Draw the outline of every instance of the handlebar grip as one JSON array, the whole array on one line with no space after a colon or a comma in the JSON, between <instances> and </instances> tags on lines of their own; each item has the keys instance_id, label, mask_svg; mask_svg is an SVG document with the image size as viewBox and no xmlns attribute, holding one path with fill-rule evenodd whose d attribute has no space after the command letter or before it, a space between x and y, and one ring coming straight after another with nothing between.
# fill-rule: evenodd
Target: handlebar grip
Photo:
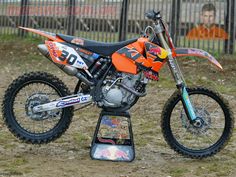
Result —
<instances>
[{"instance_id":1,"label":"handlebar grip","mask_svg":"<svg viewBox=\"0 0 236 177\"><path fill-rule=\"evenodd\" d=\"M147 12L146 11L145 16L149 19L154 19L155 16L154 11L155 10Z\"/></svg>"},{"instance_id":2,"label":"handlebar grip","mask_svg":"<svg viewBox=\"0 0 236 177\"><path fill-rule=\"evenodd\" d=\"M146 11L145 15L147 18L155 21L156 20L159 18L161 18L160 13L160 11L156 12L153 10L151 10L147 12Z\"/></svg>"},{"instance_id":3,"label":"handlebar grip","mask_svg":"<svg viewBox=\"0 0 236 177\"><path fill-rule=\"evenodd\" d=\"M145 16L149 19L153 19L154 18L154 14L150 13L146 13Z\"/></svg>"}]
</instances>

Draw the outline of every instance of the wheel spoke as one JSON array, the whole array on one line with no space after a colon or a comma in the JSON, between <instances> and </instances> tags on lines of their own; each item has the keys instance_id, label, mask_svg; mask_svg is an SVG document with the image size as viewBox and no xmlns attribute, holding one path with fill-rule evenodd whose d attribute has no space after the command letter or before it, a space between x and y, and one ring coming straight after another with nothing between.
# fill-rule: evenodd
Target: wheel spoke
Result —
<instances>
[{"instance_id":1,"label":"wheel spoke","mask_svg":"<svg viewBox=\"0 0 236 177\"><path fill-rule=\"evenodd\" d=\"M46 132L55 127L55 126L58 122L60 119L60 114L55 118L51 115L47 115L50 113L43 113L33 114L32 111L28 113L28 117L25 112L31 109L27 108L24 107L31 105L29 104L40 104L44 103L42 101L49 100L47 101L59 98L59 95L49 86L43 83L34 83L36 84L32 84L28 85L22 89L23 93L19 92L16 96L14 108L14 113L17 118L17 122L26 129L30 132L35 133L42 133ZM47 116L46 119L50 121L45 122L45 116ZM38 119L39 120L34 120L34 119ZM34 117L30 117L33 116L34 114ZM28 122L28 124L25 123ZM40 102L42 99L41 103Z\"/></svg>"},{"instance_id":2,"label":"wheel spoke","mask_svg":"<svg viewBox=\"0 0 236 177\"><path fill-rule=\"evenodd\" d=\"M171 112L170 117L169 114L165 114L169 116L163 117L163 127L166 139L173 148L174 149L184 154L191 154L191 156L195 156L193 154L195 151L200 152L205 152L206 148L209 156L217 152L216 148L221 148L218 146L223 146L224 143L219 143L219 141L225 141L229 138L230 135L228 130L226 137L222 140L222 136L225 130L225 122L226 120L224 112L228 111L228 115L230 110L222 110L227 108L223 101L219 98L217 94L213 94L212 90L208 95L208 90L199 88L198 91L194 90L189 92L189 96L192 103L194 107L197 118L202 124L198 127L190 122L185 113L181 100L174 96L169 101L168 107L163 111ZM231 130L233 126L227 124ZM177 141L181 146L174 143L172 143ZM210 152L209 147L211 147L213 153ZM185 148L191 151L186 152ZM167 133L170 132L171 136ZM224 108L221 106L224 105ZM228 120L231 118L227 118ZM177 101L174 100L178 99Z\"/></svg>"},{"instance_id":3,"label":"wheel spoke","mask_svg":"<svg viewBox=\"0 0 236 177\"><path fill-rule=\"evenodd\" d=\"M5 122L13 134L20 139L24 139L32 143L38 144L42 143L49 142L57 138L64 133L69 126L73 115L73 107L64 108L59 110L39 112L34 112L33 107L47 103L59 98L70 95L70 93L68 89L62 81L56 77L50 74L43 72L31 72L18 77L8 88L3 100L3 108L2 108L5 120Z\"/></svg>"}]
</instances>

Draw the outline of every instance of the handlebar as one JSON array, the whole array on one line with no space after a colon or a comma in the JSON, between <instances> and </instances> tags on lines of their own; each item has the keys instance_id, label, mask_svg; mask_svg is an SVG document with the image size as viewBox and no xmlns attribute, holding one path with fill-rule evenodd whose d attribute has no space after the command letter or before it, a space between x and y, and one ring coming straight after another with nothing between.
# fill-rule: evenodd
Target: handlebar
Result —
<instances>
[{"instance_id":1,"label":"handlebar","mask_svg":"<svg viewBox=\"0 0 236 177\"><path fill-rule=\"evenodd\" d=\"M167 50L169 49L173 49L175 48L170 35L167 28L165 23L162 19L160 12L161 11L154 12L156 11L152 10L145 13L145 16L149 19L150 19L154 21L154 27L153 29L154 33L153 40L156 36L160 42L162 47Z\"/></svg>"}]
</instances>

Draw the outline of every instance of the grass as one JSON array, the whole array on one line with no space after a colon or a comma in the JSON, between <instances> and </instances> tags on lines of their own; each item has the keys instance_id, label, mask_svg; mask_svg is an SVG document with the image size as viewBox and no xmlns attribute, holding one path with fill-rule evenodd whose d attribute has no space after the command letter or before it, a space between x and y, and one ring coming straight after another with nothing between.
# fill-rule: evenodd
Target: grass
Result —
<instances>
[{"instance_id":1,"label":"grass","mask_svg":"<svg viewBox=\"0 0 236 177\"><path fill-rule=\"evenodd\" d=\"M38 37L21 37L16 34L5 34L0 36L0 40L5 43L12 43L18 41L16 42L20 42L27 45L28 44L39 44L37 43L45 41Z\"/></svg>"},{"instance_id":2,"label":"grass","mask_svg":"<svg viewBox=\"0 0 236 177\"><path fill-rule=\"evenodd\" d=\"M224 176L230 176L234 170L234 168L232 166L231 162L222 162L222 160L217 161L205 162L200 165L196 168L195 175L198 176L211 174L218 177L219 176L223 177Z\"/></svg>"},{"instance_id":3,"label":"grass","mask_svg":"<svg viewBox=\"0 0 236 177\"><path fill-rule=\"evenodd\" d=\"M78 145L82 146L83 147L87 147L89 142L87 141L90 140L89 137L84 134L77 132L72 135L73 136L73 140L78 143Z\"/></svg>"},{"instance_id":4,"label":"grass","mask_svg":"<svg viewBox=\"0 0 236 177\"><path fill-rule=\"evenodd\" d=\"M169 168L167 172L171 175L169 176L177 177L181 177L185 174L189 172L190 171L186 168L180 167L171 167L170 170Z\"/></svg>"},{"instance_id":5,"label":"grass","mask_svg":"<svg viewBox=\"0 0 236 177\"><path fill-rule=\"evenodd\" d=\"M1 172L7 176L9 175L10 176L18 176L28 173L32 172L30 168L24 168L24 166L28 164L28 160L23 156L21 155L19 155L11 159L5 159L3 164L1 161L0 165L1 163L1 168L3 171Z\"/></svg>"}]
</instances>

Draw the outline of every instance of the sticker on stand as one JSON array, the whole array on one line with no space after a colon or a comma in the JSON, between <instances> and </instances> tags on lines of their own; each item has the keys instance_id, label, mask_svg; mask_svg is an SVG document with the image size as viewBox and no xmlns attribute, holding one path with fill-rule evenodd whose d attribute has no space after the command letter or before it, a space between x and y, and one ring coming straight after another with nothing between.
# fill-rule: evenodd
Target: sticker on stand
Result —
<instances>
[{"instance_id":1,"label":"sticker on stand","mask_svg":"<svg viewBox=\"0 0 236 177\"><path fill-rule=\"evenodd\" d=\"M107 116L103 116L103 117L101 121L99 132L98 139L99 142L115 144L123 144L128 143L128 139L130 139L129 131L128 127L129 125L127 118L113 117Z\"/></svg>"},{"instance_id":2,"label":"sticker on stand","mask_svg":"<svg viewBox=\"0 0 236 177\"><path fill-rule=\"evenodd\" d=\"M83 46L84 44L84 40L80 38L75 38L70 42L72 43Z\"/></svg>"},{"instance_id":3,"label":"sticker on stand","mask_svg":"<svg viewBox=\"0 0 236 177\"><path fill-rule=\"evenodd\" d=\"M121 146L122 147L112 146L103 145L99 147L95 152L94 157L97 158L104 158L106 160L129 160L130 153L129 155L129 153L126 149Z\"/></svg>"}]
</instances>

